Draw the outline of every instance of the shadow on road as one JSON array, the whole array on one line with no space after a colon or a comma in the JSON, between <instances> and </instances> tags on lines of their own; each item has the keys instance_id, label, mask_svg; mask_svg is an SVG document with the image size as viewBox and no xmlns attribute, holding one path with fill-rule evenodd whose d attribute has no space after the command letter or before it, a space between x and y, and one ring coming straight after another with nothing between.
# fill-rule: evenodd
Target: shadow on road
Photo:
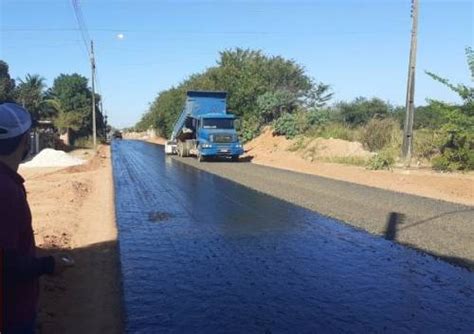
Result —
<instances>
[{"instance_id":1,"label":"shadow on road","mask_svg":"<svg viewBox=\"0 0 474 334\"><path fill-rule=\"evenodd\" d=\"M241 162L251 162L254 158L254 156L245 156L243 157L242 157L238 160Z\"/></svg>"},{"instance_id":2,"label":"shadow on road","mask_svg":"<svg viewBox=\"0 0 474 334\"><path fill-rule=\"evenodd\" d=\"M459 210L447 212L403 226L398 226L406 223L406 217L404 214L396 212L389 212L387 217L386 228L384 233L384 237L386 240L395 241L405 246L416 249L429 254L435 257L456 265L467 268L469 270L474 272L474 261L470 259L458 257L443 255L432 252L425 249L421 249L411 244L408 244L397 240L397 233L403 230L426 223L433 221L439 218L459 213L470 212L474 211L474 209L467 209L463 210Z\"/></svg>"},{"instance_id":3,"label":"shadow on road","mask_svg":"<svg viewBox=\"0 0 474 334\"><path fill-rule=\"evenodd\" d=\"M403 214L395 212L389 212L388 216L385 233L385 239L394 241L395 239L396 241L397 231L398 231L397 227L399 224L403 224L405 217Z\"/></svg>"},{"instance_id":4,"label":"shadow on road","mask_svg":"<svg viewBox=\"0 0 474 334\"><path fill-rule=\"evenodd\" d=\"M451 215L468 212L473 212L474 214L474 208L472 209L456 210L448 212L445 212L441 214L433 216L429 218L418 221L401 228L398 230L404 230L419 225L433 221L439 218L445 217Z\"/></svg>"}]
</instances>

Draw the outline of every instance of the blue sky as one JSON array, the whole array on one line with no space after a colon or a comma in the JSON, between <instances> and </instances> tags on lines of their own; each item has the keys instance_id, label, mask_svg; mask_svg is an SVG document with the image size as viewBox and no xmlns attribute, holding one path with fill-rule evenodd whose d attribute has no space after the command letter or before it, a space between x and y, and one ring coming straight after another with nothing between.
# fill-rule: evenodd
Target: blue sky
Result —
<instances>
[{"instance_id":1,"label":"blue sky","mask_svg":"<svg viewBox=\"0 0 474 334\"><path fill-rule=\"evenodd\" d=\"M351 99L358 96L376 96L397 104L404 104L411 25L410 12L410 0L377 0L367 1L345 0L283 1L233 1L81 0L80 4L91 38L95 40L100 91L104 97L104 106L113 125L120 127L133 125L147 109L159 92L179 83L188 76L214 65L220 50L237 47L259 49L270 55L280 55L294 60L305 67L309 75L332 86L337 100ZM28 73L37 73L46 78L49 86L60 73L77 73L90 76L88 57L76 23L71 0L0 0L0 57L10 65L10 72L13 77L23 77ZM424 104L429 97L458 102L457 96L425 75L423 70L431 70L456 82L469 83L470 79L464 52L465 46L474 46L474 0L420 0L419 40L417 68L416 104ZM119 33L124 35L123 39L116 38Z\"/></svg>"}]
</instances>

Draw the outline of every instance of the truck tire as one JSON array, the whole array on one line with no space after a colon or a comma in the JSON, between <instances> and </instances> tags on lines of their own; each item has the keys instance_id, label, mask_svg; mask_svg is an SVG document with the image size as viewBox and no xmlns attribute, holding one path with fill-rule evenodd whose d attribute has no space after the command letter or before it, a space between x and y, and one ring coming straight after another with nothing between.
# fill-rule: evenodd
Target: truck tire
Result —
<instances>
[{"instance_id":1,"label":"truck tire","mask_svg":"<svg viewBox=\"0 0 474 334\"><path fill-rule=\"evenodd\" d=\"M189 155L189 150L186 144L184 143L183 142L182 149L182 157L188 157Z\"/></svg>"},{"instance_id":2,"label":"truck tire","mask_svg":"<svg viewBox=\"0 0 474 334\"><path fill-rule=\"evenodd\" d=\"M197 149L197 143L195 139L190 139L192 140L186 140L183 145L185 149L184 148L184 153L186 157L187 157L191 156L191 152L196 149Z\"/></svg>"},{"instance_id":3,"label":"truck tire","mask_svg":"<svg viewBox=\"0 0 474 334\"><path fill-rule=\"evenodd\" d=\"M239 160L239 156L237 155L232 155L231 157L231 161L234 162L238 162Z\"/></svg>"},{"instance_id":4,"label":"truck tire","mask_svg":"<svg viewBox=\"0 0 474 334\"><path fill-rule=\"evenodd\" d=\"M183 150L184 146L182 142L178 142L177 148L177 152L179 157L183 157Z\"/></svg>"}]
</instances>

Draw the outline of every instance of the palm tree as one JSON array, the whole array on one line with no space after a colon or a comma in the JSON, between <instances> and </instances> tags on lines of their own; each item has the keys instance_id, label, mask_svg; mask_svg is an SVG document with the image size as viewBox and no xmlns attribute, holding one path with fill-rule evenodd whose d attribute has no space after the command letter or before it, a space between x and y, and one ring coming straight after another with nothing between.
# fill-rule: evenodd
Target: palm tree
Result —
<instances>
[{"instance_id":1,"label":"palm tree","mask_svg":"<svg viewBox=\"0 0 474 334\"><path fill-rule=\"evenodd\" d=\"M23 79L18 79L19 83L17 87L17 101L21 104L37 119L41 118L45 105L45 93L44 91L46 87L44 78L37 74L32 75L28 73L23 81Z\"/></svg>"},{"instance_id":2,"label":"palm tree","mask_svg":"<svg viewBox=\"0 0 474 334\"><path fill-rule=\"evenodd\" d=\"M45 100L45 101L50 108L54 110L55 115L53 119L53 123L59 130L60 134L66 134L65 144L69 146L71 143L71 131L77 131L81 128L82 116L80 113L66 110L63 106L61 100L54 96L53 98Z\"/></svg>"}]
</instances>

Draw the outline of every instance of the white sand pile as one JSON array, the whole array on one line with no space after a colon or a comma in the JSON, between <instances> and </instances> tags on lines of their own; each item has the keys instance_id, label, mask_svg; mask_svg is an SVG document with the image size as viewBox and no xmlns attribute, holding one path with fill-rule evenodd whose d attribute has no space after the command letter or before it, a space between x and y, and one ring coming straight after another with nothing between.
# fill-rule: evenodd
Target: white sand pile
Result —
<instances>
[{"instance_id":1,"label":"white sand pile","mask_svg":"<svg viewBox=\"0 0 474 334\"><path fill-rule=\"evenodd\" d=\"M44 149L31 160L21 165L21 166L26 168L45 167L66 167L80 165L86 161L72 156L62 151L46 148L48 149Z\"/></svg>"}]
</instances>

